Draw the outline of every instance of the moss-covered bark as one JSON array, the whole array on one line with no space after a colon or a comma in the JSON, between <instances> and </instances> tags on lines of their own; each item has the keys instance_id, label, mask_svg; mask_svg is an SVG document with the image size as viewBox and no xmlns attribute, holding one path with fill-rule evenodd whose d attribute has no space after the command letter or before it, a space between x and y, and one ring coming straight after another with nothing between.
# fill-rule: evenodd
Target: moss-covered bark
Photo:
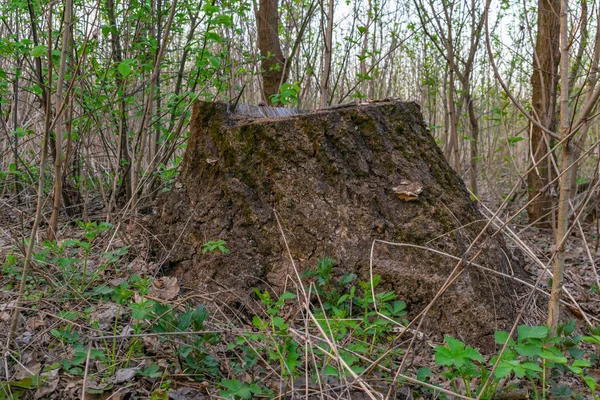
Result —
<instances>
[{"instance_id":1,"label":"moss-covered bark","mask_svg":"<svg viewBox=\"0 0 600 400\"><path fill-rule=\"evenodd\" d=\"M449 166L425 126L418 104L389 101L272 119L234 119L228 115L226 105L201 103L195 105L190 138L180 181L183 188L166 196L160 204L156 228L174 242L181 236L170 256L171 264L181 276L206 288L235 288L238 295L267 282L274 288L283 285L286 273L291 273L290 265L274 215L274 209L280 214L292 254L301 266L314 266L320 257L329 256L338 261L336 273L353 272L368 276L370 247L374 239L425 245L460 256L482 227L481 217L460 179ZM455 335L475 344L491 347L493 332L514 316L514 302L506 296L513 292L510 283L470 267L431 312L429 322L435 331ZM435 294L456 263L423 250L380 247L375 254L374 273L382 275L384 283L408 302L412 313L420 311ZM495 239L488 242L478 262L500 270L507 262L503 242ZM228 255L206 256L198 250L204 241L224 239L232 253ZM407 180L423 188L415 201L402 201L392 189Z\"/></svg>"}]
</instances>

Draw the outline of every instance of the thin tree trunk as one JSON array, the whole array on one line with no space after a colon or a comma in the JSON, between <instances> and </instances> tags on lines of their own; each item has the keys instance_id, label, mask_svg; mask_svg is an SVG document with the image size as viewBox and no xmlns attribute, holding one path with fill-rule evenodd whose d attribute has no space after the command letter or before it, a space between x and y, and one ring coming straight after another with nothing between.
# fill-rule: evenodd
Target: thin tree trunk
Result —
<instances>
[{"instance_id":1,"label":"thin tree trunk","mask_svg":"<svg viewBox=\"0 0 600 400\"><path fill-rule=\"evenodd\" d=\"M558 35L560 24L558 13L560 6L560 0L538 0L538 30L534 58L534 71L531 79L532 89L532 101L533 113L541 125L553 131L556 124L555 106L557 93L557 72L560 55ZM530 221L537 221L538 225L546 227L550 226L553 201L551 192L547 186L553 174L549 157L543 159L550 150L543 130L534 124L531 129L530 146L532 162L537 166L529 172L527 177L530 203L527 208Z\"/></svg>"},{"instance_id":2,"label":"thin tree trunk","mask_svg":"<svg viewBox=\"0 0 600 400\"><path fill-rule=\"evenodd\" d=\"M468 112L470 128L471 132L470 149L469 183L471 191L476 195L478 194L477 173L478 152L479 136L479 126L473 103L473 101L469 87L463 89L465 94L464 97L464 101L466 104Z\"/></svg>"},{"instance_id":3,"label":"thin tree trunk","mask_svg":"<svg viewBox=\"0 0 600 400\"><path fill-rule=\"evenodd\" d=\"M258 45L261 56L261 67L262 71L264 99L268 104L272 104L272 96L279 93L279 88L281 83L287 81L287 68L285 68L286 61L283 55L281 48L278 30L279 23L278 0L260 0L258 10L256 14L258 37Z\"/></svg>"},{"instance_id":4,"label":"thin tree trunk","mask_svg":"<svg viewBox=\"0 0 600 400\"><path fill-rule=\"evenodd\" d=\"M327 18L327 26L325 35L324 50L324 59L322 80L321 87L320 108L328 107L330 95L329 92L330 82L331 62L332 52L333 34L334 12L334 0L329 0L329 4Z\"/></svg>"},{"instance_id":5,"label":"thin tree trunk","mask_svg":"<svg viewBox=\"0 0 600 400\"><path fill-rule=\"evenodd\" d=\"M19 138L17 130L18 126L19 96L19 74L15 74L15 78L13 88L14 91L13 96L12 123L14 132L13 137L13 154L15 169L15 173L13 174L15 195L18 206L21 203L20 196L20 187L18 170L19 168L19 156L18 152L19 142ZM15 11L15 38L18 43L19 40L19 24L17 11ZM20 69L22 57L18 56L17 59L17 68Z\"/></svg>"},{"instance_id":6,"label":"thin tree trunk","mask_svg":"<svg viewBox=\"0 0 600 400\"><path fill-rule=\"evenodd\" d=\"M448 33L447 31L446 46L449 63L448 86L448 99L450 130L451 151L453 152L454 169L459 174L461 173L460 158L458 138L458 118L455 100L455 70L456 70L453 40L452 23L451 16L447 4L443 1L444 11L446 18Z\"/></svg>"},{"instance_id":7,"label":"thin tree trunk","mask_svg":"<svg viewBox=\"0 0 600 400\"><path fill-rule=\"evenodd\" d=\"M115 75L117 87L121 88L123 93L119 100L119 153L117 163L117 170L113 181L111 199L108 206L108 215L117 204L119 198L124 196L126 200L130 200L132 195L131 172L131 157L129 151L128 130L124 89L124 80L120 73ZM118 65L123 61L123 54L118 29L117 31L115 5L114 0L106 0L106 8L108 20L111 27L111 37L112 57L114 62ZM120 187L117 183L121 181Z\"/></svg>"},{"instance_id":8,"label":"thin tree trunk","mask_svg":"<svg viewBox=\"0 0 600 400\"><path fill-rule=\"evenodd\" d=\"M63 154L62 150L63 144L64 113L61 113L55 126L55 144L56 142L54 165L54 197L52 213L47 236L49 241L55 240L58 228L58 219L60 212L61 200L63 195L62 190L63 175L62 171L63 167ZM66 0L65 5L63 21L63 29L61 54L55 99L55 105L58 113L60 104L64 101L63 96L63 90L66 67L66 59L70 42L69 38L72 12L72 0Z\"/></svg>"},{"instance_id":9,"label":"thin tree trunk","mask_svg":"<svg viewBox=\"0 0 600 400\"><path fill-rule=\"evenodd\" d=\"M569 205L571 182L572 177L568 170L572 162L571 142L570 138L569 93L569 43L568 20L568 0L561 0L560 15L560 35L561 51L560 66L561 88L560 110L562 146L561 165L561 171L564 172L560 178L560 195L558 207L558 221L555 240L557 253L554 263L551 295L549 303L548 324L555 334L559 320L560 308L560 300L562 295L565 265L565 246L568 230Z\"/></svg>"},{"instance_id":10,"label":"thin tree trunk","mask_svg":"<svg viewBox=\"0 0 600 400\"><path fill-rule=\"evenodd\" d=\"M17 330L21 305L22 305L27 281L31 267L31 262L38 229L41 221L43 201L44 197L45 171L48 152L48 147L50 136L51 117L50 102L47 102L44 129L44 135L42 143L42 152L39 171L36 212L33 225L31 229L29 240L25 256L17 298L14 304L13 313L11 317L11 325L7 340L6 348L10 349ZM49 9L48 16L48 76L52 76L52 8ZM48 85L42 89L47 91L46 98L50 99L51 93L51 87Z\"/></svg>"},{"instance_id":11,"label":"thin tree trunk","mask_svg":"<svg viewBox=\"0 0 600 400\"><path fill-rule=\"evenodd\" d=\"M150 112L152 109L155 93L156 82L163 56L166 50L170 33L170 30L177 6L178 0L173 0L169 17L165 29L163 40L158 50L154 65L154 68L151 76L149 89L143 116L141 128L137 135L141 138L141 143L139 149L138 157L133 157L135 164L133 168L132 185L132 207L136 207L137 198L139 190L139 182L141 169L141 165L144 159L144 155L148 133L149 121L151 117Z\"/></svg>"},{"instance_id":12,"label":"thin tree trunk","mask_svg":"<svg viewBox=\"0 0 600 400\"><path fill-rule=\"evenodd\" d=\"M157 121L155 128L155 133L153 142L152 165L155 166L158 162L158 153L161 134L161 124ZM159 64L159 68L157 73L156 82L157 99L156 104L156 116L160 115L161 111L162 104L161 89L161 70ZM161 44L162 38L162 0L157 0L157 42Z\"/></svg>"},{"instance_id":13,"label":"thin tree trunk","mask_svg":"<svg viewBox=\"0 0 600 400\"><path fill-rule=\"evenodd\" d=\"M366 63L369 40L369 31L371 27L372 5L372 1L368 0L367 18L367 22L363 34L363 41L360 59L360 76L359 78L362 82L361 89L362 95L366 95L368 90L368 85L366 81L367 75L367 67Z\"/></svg>"},{"instance_id":14,"label":"thin tree trunk","mask_svg":"<svg viewBox=\"0 0 600 400\"><path fill-rule=\"evenodd\" d=\"M586 105L590 100L596 87L597 82L598 68L600 60L600 29L597 29L594 41L594 51L589 72L587 90L584 102ZM585 144L590 127L590 121L586 120L577 138L573 147L573 155L574 161L578 159ZM571 179L571 195L574 196L577 192L577 179L580 163L576 162L570 172L572 176ZM597 12L597 21L600 17L600 8Z\"/></svg>"}]
</instances>

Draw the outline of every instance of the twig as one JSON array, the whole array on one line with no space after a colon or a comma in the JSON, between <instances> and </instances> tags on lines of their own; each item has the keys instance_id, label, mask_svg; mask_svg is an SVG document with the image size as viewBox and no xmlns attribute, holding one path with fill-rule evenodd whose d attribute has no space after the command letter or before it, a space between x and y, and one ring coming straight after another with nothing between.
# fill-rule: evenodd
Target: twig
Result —
<instances>
[{"instance_id":1,"label":"twig","mask_svg":"<svg viewBox=\"0 0 600 400\"><path fill-rule=\"evenodd\" d=\"M86 386L88 375L90 357L91 353L92 343L91 340L88 345L88 349L85 366L83 379L82 386L81 400L85 400Z\"/></svg>"}]
</instances>

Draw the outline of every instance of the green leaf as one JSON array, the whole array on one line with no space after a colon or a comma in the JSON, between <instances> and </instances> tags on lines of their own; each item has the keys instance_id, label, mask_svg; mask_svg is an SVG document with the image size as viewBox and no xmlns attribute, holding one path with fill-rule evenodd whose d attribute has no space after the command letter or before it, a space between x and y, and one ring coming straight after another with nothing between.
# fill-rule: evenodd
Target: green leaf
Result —
<instances>
[{"instance_id":1,"label":"green leaf","mask_svg":"<svg viewBox=\"0 0 600 400\"><path fill-rule=\"evenodd\" d=\"M549 351L541 351L539 354L540 357L549 360L558 364L566 364L567 362L567 358L563 356L559 356L554 354Z\"/></svg>"},{"instance_id":2,"label":"green leaf","mask_svg":"<svg viewBox=\"0 0 600 400\"><path fill-rule=\"evenodd\" d=\"M463 357L474 361L485 362L485 360L479 352L479 351L469 346L467 346L463 353Z\"/></svg>"},{"instance_id":3,"label":"green leaf","mask_svg":"<svg viewBox=\"0 0 600 400\"><path fill-rule=\"evenodd\" d=\"M37 386L38 386L39 379L40 378L36 375L19 380L19 381L2 382L2 383L6 383L12 387L15 387L25 389L31 389Z\"/></svg>"},{"instance_id":4,"label":"green leaf","mask_svg":"<svg viewBox=\"0 0 600 400\"><path fill-rule=\"evenodd\" d=\"M533 362L526 362L522 364L522 367L528 370L538 372L542 372L543 370L539 365Z\"/></svg>"},{"instance_id":5,"label":"green leaf","mask_svg":"<svg viewBox=\"0 0 600 400\"><path fill-rule=\"evenodd\" d=\"M591 390L595 390L596 388L596 382L593 377L589 376L586 376L583 378L585 382Z\"/></svg>"},{"instance_id":6,"label":"green leaf","mask_svg":"<svg viewBox=\"0 0 600 400\"><path fill-rule=\"evenodd\" d=\"M43 45L34 46L30 53L32 57L40 57L44 54L45 54L47 50L47 46Z\"/></svg>"},{"instance_id":7,"label":"green leaf","mask_svg":"<svg viewBox=\"0 0 600 400\"><path fill-rule=\"evenodd\" d=\"M233 26L233 21L232 16L220 14L222 15L218 15L213 18L212 17L211 23L224 26L229 27Z\"/></svg>"},{"instance_id":8,"label":"green leaf","mask_svg":"<svg viewBox=\"0 0 600 400\"><path fill-rule=\"evenodd\" d=\"M567 364L568 369L572 371L574 374L581 375L583 373L583 369L579 367L568 365Z\"/></svg>"},{"instance_id":9,"label":"green leaf","mask_svg":"<svg viewBox=\"0 0 600 400\"><path fill-rule=\"evenodd\" d=\"M273 318L273 325L281 330L286 330L288 326L281 317L277 316Z\"/></svg>"},{"instance_id":10,"label":"green leaf","mask_svg":"<svg viewBox=\"0 0 600 400\"><path fill-rule=\"evenodd\" d=\"M437 365L446 366L450 366L454 364L454 356L449 348L441 345L440 345L435 348L435 361Z\"/></svg>"},{"instance_id":11,"label":"green leaf","mask_svg":"<svg viewBox=\"0 0 600 400\"><path fill-rule=\"evenodd\" d=\"M497 344L504 345L509 338L509 336L508 332L502 331L496 331L494 337L495 337L495 341Z\"/></svg>"},{"instance_id":12,"label":"green leaf","mask_svg":"<svg viewBox=\"0 0 600 400\"><path fill-rule=\"evenodd\" d=\"M575 360L572 365L576 367L581 367L586 368L591 366L591 365L590 361L586 360Z\"/></svg>"},{"instance_id":13,"label":"green leaf","mask_svg":"<svg viewBox=\"0 0 600 400\"><path fill-rule=\"evenodd\" d=\"M542 339L547 337L550 331L549 327L545 326L537 326L531 327L524 325L518 326L518 335L519 341L523 341L523 340L532 338L537 339Z\"/></svg>"},{"instance_id":14,"label":"green leaf","mask_svg":"<svg viewBox=\"0 0 600 400\"><path fill-rule=\"evenodd\" d=\"M228 398L234 398L239 397L243 399L248 399L252 398L253 393L260 393L262 392L258 386L254 385L243 384L238 380L223 380L220 384L229 390L221 392L221 396Z\"/></svg>"},{"instance_id":15,"label":"green leaf","mask_svg":"<svg viewBox=\"0 0 600 400\"><path fill-rule=\"evenodd\" d=\"M519 136L515 137L510 137L508 138L508 142L510 146L514 146L514 144L520 141L524 140L524 138L522 137L518 137Z\"/></svg>"},{"instance_id":16,"label":"green leaf","mask_svg":"<svg viewBox=\"0 0 600 400\"><path fill-rule=\"evenodd\" d=\"M540 345L536 344L526 343L528 344L520 344L516 346L515 345L515 350L522 356L530 357L534 356L538 356L542 349Z\"/></svg>"},{"instance_id":17,"label":"green leaf","mask_svg":"<svg viewBox=\"0 0 600 400\"><path fill-rule=\"evenodd\" d=\"M594 344L600 345L600 335L594 335L592 336L584 336L582 339L582 341L592 343L596 343Z\"/></svg>"},{"instance_id":18,"label":"green leaf","mask_svg":"<svg viewBox=\"0 0 600 400\"><path fill-rule=\"evenodd\" d=\"M218 34L214 32L206 32L205 35L206 39L209 40L213 40L218 43L221 44L223 43L223 39L222 39L221 35Z\"/></svg>"},{"instance_id":19,"label":"green leaf","mask_svg":"<svg viewBox=\"0 0 600 400\"><path fill-rule=\"evenodd\" d=\"M576 322L573 320L571 320L571 321L564 325L563 328L563 333L565 336L569 336L570 335L575 331L576 327Z\"/></svg>"},{"instance_id":20,"label":"green leaf","mask_svg":"<svg viewBox=\"0 0 600 400\"><path fill-rule=\"evenodd\" d=\"M432 372L429 368L421 367L417 372L417 377L416 375L417 380L418 380L422 382L427 382L429 377L431 377L433 373Z\"/></svg>"},{"instance_id":21,"label":"green leaf","mask_svg":"<svg viewBox=\"0 0 600 400\"><path fill-rule=\"evenodd\" d=\"M327 365L324 370L325 376L338 376L338 369L330 365Z\"/></svg>"},{"instance_id":22,"label":"green leaf","mask_svg":"<svg viewBox=\"0 0 600 400\"><path fill-rule=\"evenodd\" d=\"M112 30L112 28L110 26L106 25L102 25L101 27L102 35L107 37Z\"/></svg>"},{"instance_id":23,"label":"green leaf","mask_svg":"<svg viewBox=\"0 0 600 400\"><path fill-rule=\"evenodd\" d=\"M498 365L498 366L494 372L494 377L497 379L501 379L506 377L509 376L513 369L513 365L508 361L507 361L502 360Z\"/></svg>"},{"instance_id":24,"label":"green leaf","mask_svg":"<svg viewBox=\"0 0 600 400\"><path fill-rule=\"evenodd\" d=\"M139 372L140 375L152 378L158 378L162 376L163 374L161 370L160 371L160 366L156 364L153 364L149 366L140 371Z\"/></svg>"},{"instance_id":25,"label":"green leaf","mask_svg":"<svg viewBox=\"0 0 600 400\"><path fill-rule=\"evenodd\" d=\"M217 6L213 5L209 3L208 3L203 6L203 11L208 14L213 14L219 11L221 9Z\"/></svg>"},{"instance_id":26,"label":"green leaf","mask_svg":"<svg viewBox=\"0 0 600 400\"><path fill-rule=\"evenodd\" d=\"M179 315L177 319L177 330L180 331L184 331L188 329L192 324L195 313L195 310L189 310L184 313Z\"/></svg>"},{"instance_id":27,"label":"green leaf","mask_svg":"<svg viewBox=\"0 0 600 400\"><path fill-rule=\"evenodd\" d=\"M131 74L131 67L129 62L124 61L119 64L118 69L119 73L124 77L126 77Z\"/></svg>"},{"instance_id":28,"label":"green leaf","mask_svg":"<svg viewBox=\"0 0 600 400\"><path fill-rule=\"evenodd\" d=\"M193 323L194 329L195 330L197 331L202 329L203 328L203 324L206 319L208 316L208 311L207 311L205 306L201 305L199 305L195 310Z\"/></svg>"},{"instance_id":29,"label":"green leaf","mask_svg":"<svg viewBox=\"0 0 600 400\"><path fill-rule=\"evenodd\" d=\"M292 300L296 298L297 297L296 294L289 292L284 292L279 298L279 300Z\"/></svg>"}]
</instances>

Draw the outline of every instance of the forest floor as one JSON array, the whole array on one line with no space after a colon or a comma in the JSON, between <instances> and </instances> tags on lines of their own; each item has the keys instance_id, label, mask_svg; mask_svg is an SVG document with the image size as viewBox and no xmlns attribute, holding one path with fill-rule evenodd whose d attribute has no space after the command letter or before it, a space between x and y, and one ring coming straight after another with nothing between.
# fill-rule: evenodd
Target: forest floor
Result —
<instances>
[{"instance_id":1,"label":"forest floor","mask_svg":"<svg viewBox=\"0 0 600 400\"><path fill-rule=\"evenodd\" d=\"M277 295L257 291L255 300L264 313L253 317L221 303L219 293L200 293L177 279L161 275L161 265L150 257L150 233L144 230L142 219L114 225L99 222L65 223L58 242L43 242L44 230L40 230L31 273L26 277L24 300L14 340L6 347L15 303L22 277L25 223L13 207L13 215L4 214L0 223L0 258L3 262L0 278L0 336L4 356L0 371L0 399L158 399L341 398L366 399L389 395L393 398L474 398L492 370L498 354L483 354L450 337L443 343L432 341L425 332L401 328L408 323L404 303L390 292L377 293L377 311L372 307L369 284L349 275L336 282L330 281L331 260L325 259L303 278L303 285L317 293L310 310L297 308L298 287ZM507 354L514 354L499 368L510 369L490 380L481 398L594 398L591 380L600 380L598 351L600 332L586 331L585 317L597 326L600 310L597 267L600 263L597 222L583 225L567 243L567 268L565 289L574 302L565 310L565 324L560 341L552 341L544 327L519 328L517 341L509 343ZM511 227L542 262L548 263L554 251L552 232L515 225ZM546 318L544 295L539 294L538 300L527 304L520 324L538 324ZM545 270L528 261L525 266L533 283ZM227 252L226 243L214 242L203 249L209 258L212 252ZM542 277L537 288L548 291L549 279ZM497 334L498 350L507 339Z\"/></svg>"}]
</instances>

